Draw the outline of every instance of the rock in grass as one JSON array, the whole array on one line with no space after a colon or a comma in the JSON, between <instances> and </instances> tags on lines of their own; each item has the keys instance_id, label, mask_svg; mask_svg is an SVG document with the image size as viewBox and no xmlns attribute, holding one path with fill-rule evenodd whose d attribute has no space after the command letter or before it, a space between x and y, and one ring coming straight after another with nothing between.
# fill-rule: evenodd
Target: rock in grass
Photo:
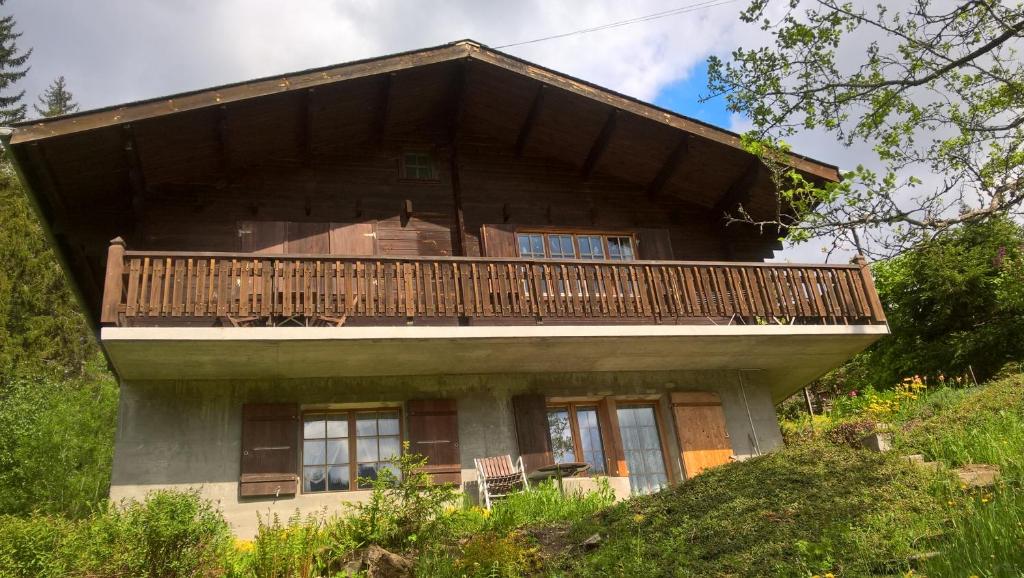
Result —
<instances>
[{"instance_id":1,"label":"rock in grass","mask_svg":"<svg viewBox=\"0 0 1024 578\"><path fill-rule=\"evenodd\" d=\"M361 551L357 552L352 560L342 568L342 572L349 574L356 574L360 573L371 578L411 578L413 574L413 562L376 545L370 545Z\"/></svg>"},{"instance_id":2,"label":"rock in grass","mask_svg":"<svg viewBox=\"0 0 1024 578\"><path fill-rule=\"evenodd\" d=\"M599 533L595 533L589 537L581 543L581 548L586 551L589 551L597 548L601 541L601 537Z\"/></svg>"},{"instance_id":3,"label":"rock in grass","mask_svg":"<svg viewBox=\"0 0 1024 578\"><path fill-rule=\"evenodd\" d=\"M986 487L994 485L999 478L1000 474L1000 466L984 464L967 464L962 467L954 470L963 485L970 487Z\"/></svg>"}]
</instances>

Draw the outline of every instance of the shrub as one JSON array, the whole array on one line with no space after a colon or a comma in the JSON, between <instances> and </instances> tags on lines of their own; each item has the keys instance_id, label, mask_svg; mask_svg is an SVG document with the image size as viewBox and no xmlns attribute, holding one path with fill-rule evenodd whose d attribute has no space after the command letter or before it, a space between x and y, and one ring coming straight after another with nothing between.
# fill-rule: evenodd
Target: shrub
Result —
<instances>
[{"instance_id":1,"label":"shrub","mask_svg":"<svg viewBox=\"0 0 1024 578\"><path fill-rule=\"evenodd\" d=\"M97 513L80 531L75 546L80 551L78 564L98 576L219 576L231 542L230 530L220 513L196 491L180 492L161 490L150 493L144 502L127 500L116 506L110 506Z\"/></svg>"},{"instance_id":2,"label":"shrub","mask_svg":"<svg viewBox=\"0 0 1024 578\"><path fill-rule=\"evenodd\" d=\"M307 578L320 575L327 565L327 546L328 538L323 517L318 515L311 515L304 518L297 512L283 524L278 515L274 514L267 519L259 515L257 536L252 542L239 540L235 542L235 557L233 573L240 576L255 576L261 578Z\"/></svg>"},{"instance_id":3,"label":"shrub","mask_svg":"<svg viewBox=\"0 0 1024 578\"><path fill-rule=\"evenodd\" d=\"M372 492L369 501L356 505L356 513L348 521L344 538L360 545L376 544L385 548L403 548L415 543L428 524L439 517L447 507L457 503L460 498L458 488L453 484L433 484L429 475L424 470L428 458L421 455L409 453L409 442L403 442L403 454L393 459L392 463L398 471L397 477L389 468L381 468L374 479L360 477L360 483L370 485Z\"/></svg>"},{"instance_id":4,"label":"shrub","mask_svg":"<svg viewBox=\"0 0 1024 578\"><path fill-rule=\"evenodd\" d=\"M45 578L65 576L71 568L62 553L66 537L74 533L76 528L75 523L56 516L33 515L25 518L3 515L0 518L0 575L12 578Z\"/></svg>"}]
</instances>

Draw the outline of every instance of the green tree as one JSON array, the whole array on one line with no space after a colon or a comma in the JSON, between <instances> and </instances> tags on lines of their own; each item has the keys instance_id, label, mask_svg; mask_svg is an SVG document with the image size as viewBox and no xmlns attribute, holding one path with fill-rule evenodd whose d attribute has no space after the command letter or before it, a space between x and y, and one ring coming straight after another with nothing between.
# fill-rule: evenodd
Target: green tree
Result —
<instances>
[{"instance_id":1,"label":"green tree","mask_svg":"<svg viewBox=\"0 0 1024 578\"><path fill-rule=\"evenodd\" d=\"M62 271L20 184L9 168L0 167L0 386L15 373L33 371L54 374L58 377L81 374L85 363L97 350L93 337Z\"/></svg>"},{"instance_id":2,"label":"green tree","mask_svg":"<svg viewBox=\"0 0 1024 578\"><path fill-rule=\"evenodd\" d=\"M1007 218L996 218L986 221L970 223L928 241L894 258L874 264L877 287L889 321L891 335L821 380L819 389L843 391L869 385L883 388L911 375L964 375L971 369L980 381L988 379L1007 363L1024 360L1024 227Z\"/></svg>"},{"instance_id":3,"label":"green tree","mask_svg":"<svg viewBox=\"0 0 1024 578\"><path fill-rule=\"evenodd\" d=\"M750 119L754 129L745 135L748 147L768 163L781 191L776 218L756 220L741 209L730 218L785 230L795 242L814 237L835 238L838 245L882 255L891 255L945 230L1002 214L1021 215L1024 202L1024 61L1019 52L1024 34L1024 10L1020 1L979 0L951 3L915 0L892 10L884 3L857 5L840 0L753 0L741 16L746 23L756 23L772 37L767 47L734 50L729 61L714 57L709 60L710 96L725 95L730 109ZM822 130L845 145L863 144L874 152L871 167L859 166L845 174L841 183L821 185L778 163L786 139L799 131Z\"/></svg>"},{"instance_id":4,"label":"green tree","mask_svg":"<svg viewBox=\"0 0 1024 578\"><path fill-rule=\"evenodd\" d=\"M16 44L22 34L16 31L16 21L13 15L0 16L0 126L6 126L25 119L27 110L27 105L23 103L24 91L14 92L12 87L28 73L29 69L26 64L33 49L21 52ZM0 6L4 5L6 0L0 0Z\"/></svg>"},{"instance_id":5,"label":"green tree","mask_svg":"<svg viewBox=\"0 0 1024 578\"><path fill-rule=\"evenodd\" d=\"M38 99L39 103L33 105L34 111L43 117L48 117L59 116L76 112L79 110L79 105L74 102L72 93L67 88L64 76L58 76Z\"/></svg>"}]
</instances>

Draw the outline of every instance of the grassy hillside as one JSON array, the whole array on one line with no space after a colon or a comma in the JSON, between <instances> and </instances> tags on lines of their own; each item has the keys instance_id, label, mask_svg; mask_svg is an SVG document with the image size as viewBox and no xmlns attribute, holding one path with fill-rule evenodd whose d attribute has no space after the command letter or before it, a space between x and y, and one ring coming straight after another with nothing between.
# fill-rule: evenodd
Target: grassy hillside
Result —
<instances>
[{"instance_id":1,"label":"grassy hillside","mask_svg":"<svg viewBox=\"0 0 1024 578\"><path fill-rule=\"evenodd\" d=\"M819 429L816 436L761 458L722 467L656 495L629 500L575 526L573 540L597 533L603 537L599 547L585 554L576 549L558 553L548 564L553 572L576 575L699 576L735 575L852 576L924 574L930 576L1018 576L1024 569L1024 498L1019 491L1024 474L1024 380L1019 375L973 389L946 389L912 400L892 419L897 450L883 455L827 441L842 437L832 434L859 420L858 416ZM1004 479L992 490L963 489L945 468L933 473L906 462L900 455L918 452L952 467L972 462L1001 465Z\"/></svg>"}]
</instances>

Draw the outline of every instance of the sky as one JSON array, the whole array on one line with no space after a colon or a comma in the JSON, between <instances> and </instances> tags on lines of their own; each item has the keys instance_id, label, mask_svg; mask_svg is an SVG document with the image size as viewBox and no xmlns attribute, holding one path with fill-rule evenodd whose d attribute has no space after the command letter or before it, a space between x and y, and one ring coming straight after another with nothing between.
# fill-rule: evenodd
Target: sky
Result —
<instances>
[{"instance_id":1,"label":"sky","mask_svg":"<svg viewBox=\"0 0 1024 578\"><path fill-rule=\"evenodd\" d=\"M60 74L83 110L232 82L441 44L467 37L493 47L554 35L696 4L698 0L654 0L526 1L452 0L441 2L378 0L305 0L290 2L275 0L8 0L1 10L13 12L22 33L19 48L32 48L30 74L20 83L30 103ZM746 0L736 0L720 5L697 7L685 13L605 30L502 49L511 54L728 129L744 130L746 121L727 112L722 98L702 103L699 98L706 94L706 60L712 53L725 57L735 46L749 47L765 41L763 33L737 19ZM842 167L853 166L861 155L837 145L830 136L809 134L792 140L795 150ZM813 242L780 251L775 258L797 262L823 262L822 242ZM850 255L844 254L830 260L844 262Z\"/></svg>"}]
</instances>

